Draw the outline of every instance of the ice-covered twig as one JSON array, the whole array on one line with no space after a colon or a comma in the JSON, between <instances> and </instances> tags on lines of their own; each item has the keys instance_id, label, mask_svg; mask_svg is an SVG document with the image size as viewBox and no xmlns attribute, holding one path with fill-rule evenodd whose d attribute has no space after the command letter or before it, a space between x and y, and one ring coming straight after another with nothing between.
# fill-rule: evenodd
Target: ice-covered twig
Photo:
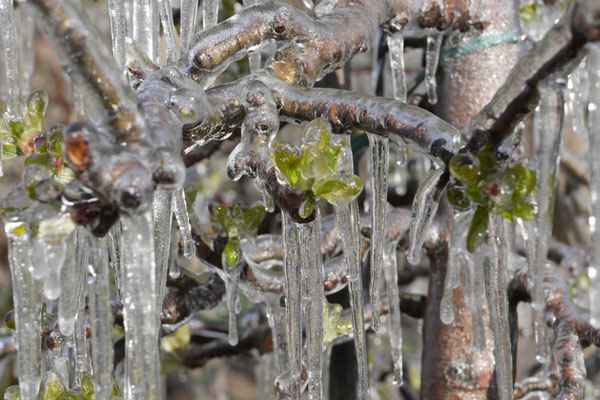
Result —
<instances>
[{"instance_id":1,"label":"ice-covered twig","mask_svg":"<svg viewBox=\"0 0 600 400\"><path fill-rule=\"evenodd\" d=\"M536 42L532 49L520 58L504 84L496 93L492 99L463 129L463 138L469 141L469 150L476 152L489 142L496 145L500 143L513 132L513 127L528 113L534 108L538 100L538 86L550 77L559 77L568 75L579 63L584 54L584 45L589 41L600 40L600 3L594 0L576 0L568 3L567 9L559 22L552 27L540 41Z\"/></svg>"},{"instance_id":2,"label":"ice-covered twig","mask_svg":"<svg viewBox=\"0 0 600 400\"><path fill-rule=\"evenodd\" d=\"M546 298L546 321L556 334L556 340L554 346L554 355L559 369L560 377L557 387L559 391L555 395L555 399L570 399L581 398L586 376L586 370L583 361L583 348L593 344L600 348L600 329L592 326L587 315L581 313L569 294L569 289L560 274L555 269L548 269L544 277L544 282ZM531 301L531 296L527 284L527 275L519 270L510 283L508 289L511 302L522 301Z\"/></svg>"}]
</instances>

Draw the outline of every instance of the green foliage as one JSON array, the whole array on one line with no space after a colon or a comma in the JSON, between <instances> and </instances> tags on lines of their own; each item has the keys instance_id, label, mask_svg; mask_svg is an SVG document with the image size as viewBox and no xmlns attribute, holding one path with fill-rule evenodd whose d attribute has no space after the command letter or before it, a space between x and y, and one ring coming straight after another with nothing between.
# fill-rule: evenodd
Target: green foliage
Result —
<instances>
[{"instance_id":1,"label":"green foliage","mask_svg":"<svg viewBox=\"0 0 600 400\"><path fill-rule=\"evenodd\" d=\"M477 207L467 238L467 248L470 252L474 252L476 248L487 240L487 221L489 212L500 215L511 221L516 217L526 220L531 220L535 219L536 207L529 200L531 194L535 188L536 182L535 172L519 163L509 167L489 145L475 155L468 153L459 153L450 160L450 172L457 182L448 189L448 199L457 209L468 209Z\"/></svg>"},{"instance_id":2,"label":"green foliage","mask_svg":"<svg viewBox=\"0 0 600 400\"><path fill-rule=\"evenodd\" d=\"M323 308L324 312L323 325L323 345L326 346L340 336L348 335L352 330L352 320L344 320L340 321L340 316L343 309L341 305L328 303L325 298Z\"/></svg>"},{"instance_id":3,"label":"green foliage","mask_svg":"<svg viewBox=\"0 0 600 400\"><path fill-rule=\"evenodd\" d=\"M239 262L241 258L241 250L240 243L241 239L252 234L257 230L265 215L265 208L261 205L257 205L250 208L245 211L236 203L230 208L218 203L214 203L209 206L211 224L215 233L225 234L228 240L224 250L224 261L227 266L232 266Z\"/></svg>"},{"instance_id":4,"label":"green foliage","mask_svg":"<svg viewBox=\"0 0 600 400\"><path fill-rule=\"evenodd\" d=\"M2 140L2 151L0 155L0 159L4 160L33 153L33 140L41 131L41 123L45 113L48 101L48 95L44 92L40 90L33 92L22 106L19 120L15 121L11 120L7 112L2 115L0 119L0 140Z\"/></svg>"},{"instance_id":5,"label":"green foliage","mask_svg":"<svg viewBox=\"0 0 600 400\"><path fill-rule=\"evenodd\" d=\"M305 142L300 148L288 143L278 143L273 146L271 155L272 161L291 187L303 191L307 198L307 202L301 211L301 217L308 217L312 212L316 196L322 198L334 205L343 202L351 201L359 195L363 188L363 184L359 176L340 173L344 148L341 143L332 143L331 134L322 120L315 120L316 128L310 132L305 132Z\"/></svg>"}]
</instances>

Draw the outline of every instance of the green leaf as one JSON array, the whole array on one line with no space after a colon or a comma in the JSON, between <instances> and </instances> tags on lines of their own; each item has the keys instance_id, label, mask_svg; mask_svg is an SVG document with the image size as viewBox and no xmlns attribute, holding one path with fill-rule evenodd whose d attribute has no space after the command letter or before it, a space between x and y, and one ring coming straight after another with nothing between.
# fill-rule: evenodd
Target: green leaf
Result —
<instances>
[{"instance_id":1,"label":"green leaf","mask_svg":"<svg viewBox=\"0 0 600 400\"><path fill-rule=\"evenodd\" d=\"M285 176L292 187L296 187L302 179L300 169L300 157L294 149L296 148L291 145L279 143L274 146L274 163L281 173Z\"/></svg>"},{"instance_id":2,"label":"green leaf","mask_svg":"<svg viewBox=\"0 0 600 400\"><path fill-rule=\"evenodd\" d=\"M470 198L465 191L464 187L454 184L455 185L450 185L447 191L447 196L450 203L456 207L460 209L466 209L470 208L472 204Z\"/></svg>"},{"instance_id":3,"label":"green leaf","mask_svg":"<svg viewBox=\"0 0 600 400\"><path fill-rule=\"evenodd\" d=\"M65 390L64 380L61 375L54 371L50 370L44 373L44 377L40 387L39 400L58 400L60 396Z\"/></svg>"},{"instance_id":4,"label":"green leaf","mask_svg":"<svg viewBox=\"0 0 600 400\"><path fill-rule=\"evenodd\" d=\"M240 244L239 240L235 239L229 239L225 247L224 252L226 257L225 258L228 267L232 267L240 261L241 257L240 248Z\"/></svg>"},{"instance_id":5,"label":"green leaf","mask_svg":"<svg viewBox=\"0 0 600 400\"><path fill-rule=\"evenodd\" d=\"M477 207L477 208L473 217L469 231L467 237L467 250L473 254L479 246L487 241L488 237L487 229L488 221L488 209L481 205Z\"/></svg>"},{"instance_id":6,"label":"green leaf","mask_svg":"<svg viewBox=\"0 0 600 400\"><path fill-rule=\"evenodd\" d=\"M457 178L461 182L469 186L477 185L481 178L480 164L478 158L469 153L461 153L452 157L449 165L451 174Z\"/></svg>"},{"instance_id":7,"label":"green leaf","mask_svg":"<svg viewBox=\"0 0 600 400\"><path fill-rule=\"evenodd\" d=\"M313 212L316 199L312 192L308 192L306 196L306 200L302 203L299 209L299 213L300 217L305 218L309 217Z\"/></svg>"},{"instance_id":8,"label":"green leaf","mask_svg":"<svg viewBox=\"0 0 600 400\"><path fill-rule=\"evenodd\" d=\"M304 147L300 162L300 169L301 175L304 180L314 179L323 179L334 174L334 172L331 168L328 161L322 151L313 146Z\"/></svg>"},{"instance_id":9,"label":"green leaf","mask_svg":"<svg viewBox=\"0 0 600 400\"><path fill-rule=\"evenodd\" d=\"M5 393L4 394L4 400L21 400L20 389L18 385L14 385L7 388Z\"/></svg>"},{"instance_id":10,"label":"green leaf","mask_svg":"<svg viewBox=\"0 0 600 400\"><path fill-rule=\"evenodd\" d=\"M263 205L258 205L251 208L244 212L244 222L246 226L245 232L251 232L257 229L264 218L265 214L265 209Z\"/></svg>"},{"instance_id":11,"label":"green leaf","mask_svg":"<svg viewBox=\"0 0 600 400\"><path fill-rule=\"evenodd\" d=\"M535 189L536 185L536 175L534 171L524 166L524 165L520 163L511 167L507 172L508 176L515 181L515 185L514 194L518 196L527 196Z\"/></svg>"},{"instance_id":12,"label":"green leaf","mask_svg":"<svg viewBox=\"0 0 600 400\"><path fill-rule=\"evenodd\" d=\"M346 176L342 175L340 175L325 181L317 182L313 188L315 195L324 199L334 205L344 202L348 202L353 200L360 194L363 189L363 184L361 179L355 175Z\"/></svg>"},{"instance_id":13,"label":"green leaf","mask_svg":"<svg viewBox=\"0 0 600 400\"><path fill-rule=\"evenodd\" d=\"M83 397L86 400L94 400L95 398L95 390L93 380L91 375L87 373L86 373L82 376L81 383L81 389Z\"/></svg>"}]
</instances>

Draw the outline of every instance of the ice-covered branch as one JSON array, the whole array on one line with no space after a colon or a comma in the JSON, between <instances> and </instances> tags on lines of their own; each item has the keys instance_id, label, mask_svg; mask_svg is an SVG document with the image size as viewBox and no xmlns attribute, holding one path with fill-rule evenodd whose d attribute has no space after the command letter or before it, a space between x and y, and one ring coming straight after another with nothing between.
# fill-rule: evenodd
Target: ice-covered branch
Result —
<instances>
[{"instance_id":1,"label":"ice-covered branch","mask_svg":"<svg viewBox=\"0 0 600 400\"><path fill-rule=\"evenodd\" d=\"M512 133L514 127L524 116L535 108L539 95L538 87L548 79L564 77L576 67L584 54L584 47L587 42L600 40L600 3L594 0L579 0L570 2L561 20L548 31L545 36L520 58L504 84L496 93L492 99L476 116L472 118L463 130L463 138L469 140L468 149L476 152L488 142L498 145Z\"/></svg>"},{"instance_id":2,"label":"ice-covered branch","mask_svg":"<svg viewBox=\"0 0 600 400\"><path fill-rule=\"evenodd\" d=\"M392 30L398 30L406 26L419 29L427 28L444 30L451 26L461 30L469 29L469 2L446 2L443 10L437 1L413 2L402 0L362 0L358 1L323 2L316 11L321 17L314 19L287 3L280 1L270 1L247 8L234 17L196 35L191 49L190 62L186 72L203 85L210 84L216 75L227 67L229 63L241 58L250 50L267 41L290 42L290 46L282 48L266 68L272 75L288 83L308 88L328 73L341 67L355 55L369 50L381 25L388 24ZM472 24L481 29L484 24Z\"/></svg>"},{"instance_id":3,"label":"ice-covered branch","mask_svg":"<svg viewBox=\"0 0 600 400\"><path fill-rule=\"evenodd\" d=\"M554 355L559 369L560 377L558 384L558 391L554 398L561 399L572 399L581 398L586 376L586 371L583 360L583 348L593 344L600 347L600 329L592 326L587 315L582 314L569 295L569 289L560 274L554 270L547 270L544 279L546 306L546 321L556 334L556 340L554 346ZM527 284L527 274L518 271L509 285L509 293L511 297L511 302L520 301L530 301L531 297Z\"/></svg>"}]
</instances>

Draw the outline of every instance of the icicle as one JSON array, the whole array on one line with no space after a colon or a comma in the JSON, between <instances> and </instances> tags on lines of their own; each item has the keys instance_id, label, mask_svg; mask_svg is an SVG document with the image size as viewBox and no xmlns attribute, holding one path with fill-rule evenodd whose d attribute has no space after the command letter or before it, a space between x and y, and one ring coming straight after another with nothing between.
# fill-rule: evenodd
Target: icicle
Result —
<instances>
[{"instance_id":1,"label":"icicle","mask_svg":"<svg viewBox=\"0 0 600 400\"><path fill-rule=\"evenodd\" d=\"M90 364L89 347L87 343L86 336L87 325L86 318L85 302L87 291L87 282L83 284L79 301L74 330L74 348L75 352L74 357L74 372L75 382L79 384L83 376L91 371ZM81 276L87 276L87 261L86 264L86 269Z\"/></svg>"},{"instance_id":2,"label":"icicle","mask_svg":"<svg viewBox=\"0 0 600 400\"><path fill-rule=\"evenodd\" d=\"M188 63L188 55L191 39L194 34L197 19L198 1L196 0L181 0L180 11L181 16L180 29L180 47L181 61L184 65Z\"/></svg>"},{"instance_id":3,"label":"icicle","mask_svg":"<svg viewBox=\"0 0 600 400\"><path fill-rule=\"evenodd\" d=\"M428 102L431 104L437 104L437 89L436 76L441 46L443 39L443 34L438 34L436 35L427 37L426 53L425 82L427 90Z\"/></svg>"},{"instance_id":4,"label":"icicle","mask_svg":"<svg viewBox=\"0 0 600 400\"><path fill-rule=\"evenodd\" d=\"M220 0L203 0L203 28L206 29L216 25L218 21L218 16Z\"/></svg>"},{"instance_id":5,"label":"icicle","mask_svg":"<svg viewBox=\"0 0 600 400\"><path fill-rule=\"evenodd\" d=\"M349 203L342 203L335 206L336 220L342 241L343 252L348 268L347 278L349 283L350 301L352 316L354 339L358 368L358 400L364 400L368 398L368 368L366 342L364 323L362 294L363 290L361 261L360 256L360 220L358 204L355 200ZM353 173L353 166L352 153L350 147L350 135L344 135L342 139L344 143L344 156L341 162L340 173L349 174Z\"/></svg>"},{"instance_id":6,"label":"icicle","mask_svg":"<svg viewBox=\"0 0 600 400\"><path fill-rule=\"evenodd\" d=\"M160 13L160 17L165 35L167 47L167 65L174 65L177 60L177 54L175 34L175 29L173 19L173 14L170 0L158 0L159 7Z\"/></svg>"},{"instance_id":7,"label":"icicle","mask_svg":"<svg viewBox=\"0 0 600 400\"><path fill-rule=\"evenodd\" d=\"M89 310L91 329L91 351L94 374L94 388L97 399L109 399L112 391L113 350L112 331L112 317L110 305L109 268L108 260L107 243L105 238L90 237L89 259L91 274L88 282L89 294ZM145 352L153 349L144 349Z\"/></svg>"},{"instance_id":8,"label":"icicle","mask_svg":"<svg viewBox=\"0 0 600 400\"><path fill-rule=\"evenodd\" d=\"M16 28L15 23L16 19L12 0L0 0L0 39L3 43L5 71L8 91L8 95L7 110L11 119L16 120L20 120L20 107L21 105L18 73Z\"/></svg>"},{"instance_id":9,"label":"icicle","mask_svg":"<svg viewBox=\"0 0 600 400\"><path fill-rule=\"evenodd\" d=\"M154 192L152 205L153 213L153 226L155 250L156 273L157 293L157 302L156 306L159 311L158 317L160 318L160 310L162 310L162 304L169 266L169 256L171 244L172 212L173 199L172 192L159 188Z\"/></svg>"},{"instance_id":10,"label":"icicle","mask_svg":"<svg viewBox=\"0 0 600 400\"><path fill-rule=\"evenodd\" d=\"M260 69L261 65L261 54L259 50L255 50L248 53L249 66L251 73L254 73ZM252 6L258 4L260 0L243 0L243 6L246 7Z\"/></svg>"},{"instance_id":11,"label":"icicle","mask_svg":"<svg viewBox=\"0 0 600 400\"><path fill-rule=\"evenodd\" d=\"M178 231L175 226L172 226L171 233L171 246L169 254L169 277L175 279L180 276L180 267L178 261L178 253L179 249L178 248L179 244L178 235Z\"/></svg>"},{"instance_id":12,"label":"icicle","mask_svg":"<svg viewBox=\"0 0 600 400\"><path fill-rule=\"evenodd\" d=\"M573 121L573 129L576 133L581 134L587 133L587 128L585 125L585 113L587 110L588 96L589 92L587 66L587 60L584 58L579 66L573 71L569 77L567 85L568 91L568 102Z\"/></svg>"},{"instance_id":13,"label":"icicle","mask_svg":"<svg viewBox=\"0 0 600 400\"><path fill-rule=\"evenodd\" d=\"M465 300L471 312L473 331L473 345L477 352L481 352L485 351L486 346L485 325L483 319L483 309L485 302L485 293L484 284L485 280L481 263L476 263L473 255L469 253L464 253L465 260L464 269L464 286Z\"/></svg>"},{"instance_id":14,"label":"icicle","mask_svg":"<svg viewBox=\"0 0 600 400\"><path fill-rule=\"evenodd\" d=\"M19 54L19 80L21 87L21 93L25 95L30 92L30 81L33 73L35 57L33 45L35 29L35 24L32 16L21 7L18 8L17 13L19 25L17 26L18 30L19 46L18 52Z\"/></svg>"},{"instance_id":15,"label":"icicle","mask_svg":"<svg viewBox=\"0 0 600 400\"><path fill-rule=\"evenodd\" d=\"M124 393L126 398L158 399L161 395L160 384L160 356L158 342L158 336L159 330L156 306L157 302L154 248L151 217L149 211L141 214L122 217L121 256L123 309L125 330L125 384Z\"/></svg>"},{"instance_id":16,"label":"icicle","mask_svg":"<svg viewBox=\"0 0 600 400\"><path fill-rule=\"evenodd\" d=\"M389 335L391 347L393 368L394 384L400 386L403 382L403 374L402 370L403 366L402 351L402 332L401 323L400 300L398 285L398 267L396 247L397 240L387 244L384 256L384 269L389 309L388 319L389 321Z\"/></svg>"},{"instance_id":17,"label":"icicle","mask_svg":"<svg viewBox=\"0 0 600 400\"><path fill-rule=\"evenodd\" d=\"M6 80L7 76L6 75L6 63L4 62L0 62L0 101L6 101L8 98L8 88ZM6 54L4 50L4 40L0 38L0 54Z\"/></svg>"},{"instance_id":18,"label":"icicle","mask_svg":"<svg viewBox=\"0 0 600 400\"><path fill-rule=\"evenodd\" d=\"M156 0L136 0L133 3L132 24L133 22L132 37L134 40L152 61L158 62L158 48L159 42L158 37L159 27L157 26L159 22L159 15Z\"/></svg>"},{"instance_id":19,"label":"icicle","mask_svg":"<svg viewBox=\"0 0 600 400\"><path fill-rule=\"evenodd\" d=\"M264 300L268 322L272 332L273 346L276 361L277 371L285 371L287 368L287 354L286 331L286 315L284 307L281 304L281 295L276 293L265 293L265 298ZM270 382L273 387L274 380Z\"/></svg>"},{"instance_id":20,"label":"icicle","mask_svg":"<svg viewBox=\"0 0 600 400\"><path fill-rule=\"evenodd\" d=\"M301 285L302 276L300 268L300 256L298 230L296 225L287 213L283 212L282 228L284 241L284 268L286 280L285 292L286 306L287 331L288 335L287 341L291 380L293 381L292 388L291 387L293 400L300 400L300 387L302 371L302 346Z\"/></svg>"},{"instance_id":21,"label":"icicle","mask_svg":"<svg viewBox=\"0 0 600 400\"><path fill-rule=\"evenodd\" d=\"M120 221L113 225L109 231L108 240L108 247L110 263L113 270L113 274L118 297L121 301L121 276L122 278L121 267L120 253L121 243L121 234L122 230Z\"/></svg>"},{"instance_id":22,"label":"icicle","mask_svg":"<svg viewBox=\"0 0 600 400\"><path fill-rule=\"evenodd\" d=\"M111 30L112 46L113 55L119 67L123 69L125 65L125 46L126 28L124 0L109 0L108 4Z\"/></svg>"},{"instance_id":23,"label":"icicle","mask_svg":"<svg viewBox=\"0 0 600 400\"><path fill-rule=\"evenodd\" d=\"M592 43L589 47L588 59L589 89L588 120L589 150L590 170L590 180L589 184L591 203L591 216L589 222L591 234L591 260L588 272L591 281L589 293L590 297L590 313L591 323L595 326L600 326L600 302L598 301L600 294L600 229L597 228L600 221L600 45Z\"/></svg>"},{"instance_id":24,"label":"icicle","mask_svg":"<svg viewBox=\"0 0 600 400\"><path fill-rule=\"evenodd\" d=\"M548 345L546 335L544 282L544 273L546 268L548 245L552 228L553 207L556 182L555 178L559 159L559 152L562 136L562 125L564 105L562 94L562 87L541 87L541 102L539 109L535 111L535 121L534 126L537 131L536 136L538 140L536 190L536 199L538 210L536 217L537 230L535 255L529 281L532 297L537 352L536 357L540 362L545 362L548 357Z\"/></svg>"},{"instance_id":25,"label":"icicle","mask_svg":"<svg viewBox=\"0 0 600 400\"><path fill-rule=\"evenodd\" d=\"M226 279L225 279L227 303L229 321L228 332L228 338L229 344L233 346L237 345L238 341L237 315L240 311L239 288L239 277L242 265L242 263L238 262L233 265L228 265L226 254L224 251L222 257L222 263L226 272Z\"/></svg>"},{"instance_id":26,"label":"icicle","mask_svg":"<svg viewBox=\"0 0 600 400\"><path fill-rule=\"evenodd\" d=\"M450 324L454 321L453 302L453 293L456 288L460 286L460 278L461 268L464 262L465 247L460 245L466 242L465 241L463 233L466 232L468 221L469 223L473 212L467 211L465 212L455 212L450 228L450 239L448 260L445 278L444 290L441 301L440 308L440 317L442 322L446 324Z\"/></svg>"},{"instance_id":27,"label":"icicle","mask_svg":"<svg viewBox=\"0 0 600 400\"><path fill-rule=\"evenodd\" d=\"M14 337L17 350L17 367L21 399L33 399L37 397L40 380L40 319L39 312L40 298L38 293L37 284L30 275L29 268L28 241L26 235L14 232L23 225L19 222L11 222L4 220L4 226L8 241L9 263L12 278L13 302L15 315L16 333Z\"/></svg>"},{"instance_id":28,"label":"icicle","mask_svg":"<svg viewBox=\"0 0 600 400\"><path fill-rule=\"evenodd\" d=\"M178 188L173 193L173 210L178 224L181 237L183 241L183 253L184 257L190 259L195 257L196 251L195 243L192 235L191 230L185 197L185 194L183 188Z\"/></svg>"},{"instance_id":29,"label":"icicle","mask_svg":"<svg viewBox=\"0 0 600 400\"><path fill-rule=\"evenodd\" d=\"M390 62L392 73L392 77L394 98L405 103L407 99L407 92L404 59L404 36L402 31L390 35L388 35L387 39L390 57Z\"/></svg>"},{"instance_id":30,"label":"icicle","mask_svg":"<svg viewBox=\"0 0 600 400\"><path fill-rule=\"evenodd\" d=\"M380 292L381 271L383 267L383 248L387 199L387 178L389 167L388 159L389 157L389 139L376 134L367 133L370 144L370 188L371 226L372 230L371 237L370 262L371 266L370 298L373 311L373 329L378 330L380 323L379 317L380 313Z\"/></svg>"},{"instance_id":31,"label":"icicle","mask_svg":"<svg viewBox=\"0 0 600 400\"><path fill-rule=\"evenodd\" d=\"M425 240L427 232L435 216L443 190L438 187L438 182L443 173L443 169L436 169L434 165L429 171L420 185L415 196L413 201L410 225L409 246L407 257L409 263L415 265L420 262L422 246Z\"/></svg>"},{"instance_id":32,"label":"icicle","mask_svg":"<svg viewBox=\"0 0 600 400\"><path fill-rule=\"evenodd\" d=\"M322 388L322 364L323 342L323 302L324 298L322 257L321 252L321 229L319 208L315 208L316 217L313 221L305 224L298 224L300 251L300 269L306 278L307 287L305 289L307 296L306 316L307 322L308 386L308 399L321 399L323 395Z\"/></svg>"},{"instance_id":33,"label":"icicle","mask_svg":"<svg viewBox=\"0 0 600 400\"><path fill-rule=\"evenodd\" d=\"M499 400L513 400L512 359L510 341L510 331L508 317L508 308L506 291L507 285L506 281L507 259L506 243L504 239L504 230L503 217L489 213L489 244L490 248L488 262L485 268L485 291L489 308L491 332L494 345L495 371Z\"/></svg>"},{"instance_id":34,"label":"icicle","mask_svg":"<svg viewBox=\"0 0 600 400\"><path fill-rule=\"evenodd\" d=\"M85 228L78 226L68 239L66 261L62 270L60 282L61 286L61 295L59 301L59 310L58 314L59 328L61 333L66 336L71 336L73 333L81 288L83 272L82 265L78 263L77 254L77 238L82 230L85 232Z\"/></svg>"}]
</instances>

